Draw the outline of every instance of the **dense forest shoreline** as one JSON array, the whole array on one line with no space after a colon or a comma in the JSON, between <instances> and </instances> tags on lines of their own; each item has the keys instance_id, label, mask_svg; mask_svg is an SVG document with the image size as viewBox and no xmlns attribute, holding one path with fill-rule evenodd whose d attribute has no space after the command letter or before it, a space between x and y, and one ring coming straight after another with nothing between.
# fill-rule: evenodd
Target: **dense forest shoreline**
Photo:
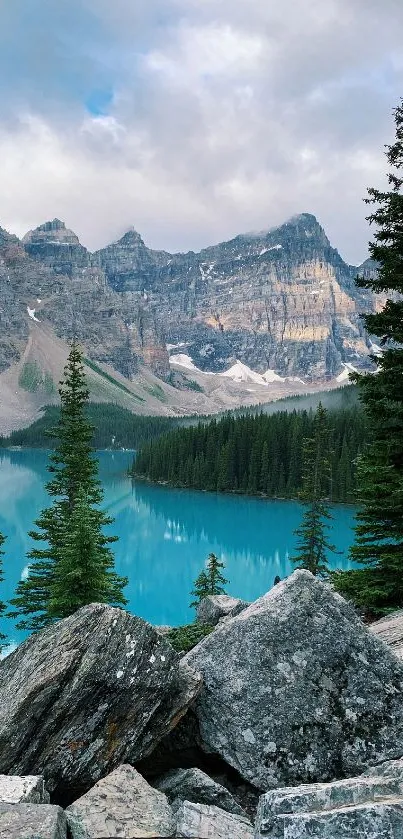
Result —
<instances>
[{"instance_id":1,"label":"dense forest shoreline","mask_svg":"<svg viewBox=\"0 0 403 839\"><path fill-rule=\"evenodd\" d=\"M136 482L169 490L174 489L186 491L192 491L203 494L245 498L264 502L293 502L304 503L298 494L292 495L277 496L258 493L252 493L234 489L218 490L203 489L173 484L166 480L153 480L143 475L136 473L132 466L128 473L132 480ZM356 507L356 501L352 499L347 501L335 501L337 500L328 501L329 506L342 507Z\"/></svg>"},{"instance_id":2,"label":"dense forest shoreline","mask_svg":"<svg viewBox=\"0 0 403 839\"><path fill-rule=\"evenodd\" d=\"M195 426L173 430L143 444L134 459L131 473L133 477L176 488L193 489L278 500L297 499L302 488L303 442L311 435L313 423L313 412L295 411L236 417L230 416ZM328 501L338 503L354 503L356 488L356 463L367 442L368 436L366 417L361 408L357 406L352 408L328 412L331 432L330 471Z\"/></svg>"}]
</instances>

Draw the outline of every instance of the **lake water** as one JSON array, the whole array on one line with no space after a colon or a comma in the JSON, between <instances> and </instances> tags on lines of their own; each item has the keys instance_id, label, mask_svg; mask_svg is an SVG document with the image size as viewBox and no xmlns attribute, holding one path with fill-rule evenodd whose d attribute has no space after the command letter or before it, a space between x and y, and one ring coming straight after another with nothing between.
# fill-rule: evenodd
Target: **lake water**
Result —
<instances>
[{"instance_id":1,"label":"lake water","mask_svg":"<svg viewBox=\"0 0 403 839\"><path fill-rule=\"evenodd\" d=\"M226 564L225 576L229 579L228 593L251 601L271 588L276 575L283 577L291 572L293 567L289 559L296 547L293 532L300 522L302 507L296 502L271 501L165 488L132 481L126 475L133 456L128 452L99 452L100 473L105 492L105 508L116 521L109 531L120 538L114 547L117 571L130 579L125 594L129 601L129 610L155 624L177 625L191 621L194 616L189 604L192 585L210 552L216 553ZM28 532L41 509L48 504L44 485L47 479L47 453L40 450L0 451L0 530L6 537L4 562L5 580L0 589L0 599L6 601L13 595L17 581L27 573L27 553L32 545ZM331 539L342 554L332 558L332 567L350 568L347 554L352 538L354 509L347 506L334 506L333 511L334 519ZM10 620L5 620L0 627L15 644L24 636L15 629Z\"/></svg>"}]
</instances>

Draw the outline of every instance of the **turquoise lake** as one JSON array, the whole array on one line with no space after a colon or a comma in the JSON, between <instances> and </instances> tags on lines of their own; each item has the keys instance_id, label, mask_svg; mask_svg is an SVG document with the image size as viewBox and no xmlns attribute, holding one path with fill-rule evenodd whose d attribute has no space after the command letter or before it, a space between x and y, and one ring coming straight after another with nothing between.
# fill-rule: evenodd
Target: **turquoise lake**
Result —
<instances>
[{"instance_id":1,"label":"turquoise lake","mask_svg":"<svg viewBox=\"0 0 403 839\"><path fill-rule=\"evenodd\" d=\"M226 564L225 576L229 579L228 593L251 600L271 589L276 574L285 577L294 569L289 558L296 546L293 532L300 522L302 507L297 502L268 501L250 498L171 489L131 481L126 475L133 456L131 452L99 452L100 474L105 493L105 508L116 521L108 531L120 538L114 547L117 571L130 579L125 593L129 601L129 610L153 623L176 625L193 620L193 611L188 607L192 585L210 552L216 553ZM28 561L26 555L32 545L28 532L41 509L46 505L47 453L40 450L0 451L0 530L6 537L4 562L5 580L1 587L0 600L7 600L13 595L17 582L28 573ZM331 558L332 567L350 568L347 553L353 537L354 508L347 506L334 506L331 539L341 554ZM4 620L0 627L15 644L22 639L10 620Z\"/></svg>"}]
</instances>

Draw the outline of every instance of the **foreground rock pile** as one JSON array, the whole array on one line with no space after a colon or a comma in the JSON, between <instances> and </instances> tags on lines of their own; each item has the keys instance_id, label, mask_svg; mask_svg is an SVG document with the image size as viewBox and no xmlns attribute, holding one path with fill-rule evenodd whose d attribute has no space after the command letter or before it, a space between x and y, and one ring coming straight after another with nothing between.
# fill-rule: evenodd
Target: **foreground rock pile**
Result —
<instances>
[{"instance_id":1,"label":"foreground rock pile","mask_svg":"<svg viewBox=\"0 0 403 839\"><path fill-rule=\"evenodd\" d=\"M273 839L403 839L403 665L391 648L364 627L347 602L306 572L299 571L253 604L205 603L206 619L216 621L216 629L182 660L153 626L120 610L96 604L32 637L0 664L0 839ZM160 772L161 754L165 754L166 771Z\"/></svg>"}]
</instances>

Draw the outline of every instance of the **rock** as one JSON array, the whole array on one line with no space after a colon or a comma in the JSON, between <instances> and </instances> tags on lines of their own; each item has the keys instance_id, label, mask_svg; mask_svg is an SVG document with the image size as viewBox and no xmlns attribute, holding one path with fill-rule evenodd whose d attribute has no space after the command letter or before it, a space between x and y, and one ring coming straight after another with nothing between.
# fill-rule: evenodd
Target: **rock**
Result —
<instances>
[{"instance_id":1,"label":"rock","mask_svg":"<svg viewBox=\"0 0 403 839\"><path fill-rule=\"evenodd\" d=\"M369 778L362 777L326 784L308 785L286 789L274 790L261 797L257 817L255 839L284 839L288 837L328 839L390 839L400 836L403 824L403 783L396 777L375 777Z\"/></svg>"},{"instance_id":2,"label":"rock","mask_svg":"<svg viewBox=\"0 0 403 839\"><path fill-rule=\"evenodd\" d=\"M66 812L72 839L142 839L148 837L155 839L166 839L175 835L176 823L172 810L164 794L153 789L135 769L127 765L122 765L95 785L91 790L68 807Z\"/></svg>"},{"instance_id":3,"label":"rock","mask_svg":"<svg viewBox=\"0 0 403 839\"><path fill-rule=\"evenodd\" d=\"M173 627L168 625L157 625L154 627L157 633L164 636L165 635L169 634Z\"/></svg>"},{"instance_id":4,"label":"rock","mask_svg":"<svg viewBox=\"0 0 403 839\"><path fill-rule=\"evenodd\" d=\"M150 624L122 610L99 604L93 604L28 639L0 664L0 771L14 774L43 773L53 800L68 804L122 762L134 762L146 756L179 720L200 689L200 677L183 664L169 643L156 632Z\"/></svg>"},{"instance_id":5,"label":"rock","mask_svg":"<svg viewBox=\"0 0 403 839\"><path fill-rule=\"evenodd\" d=\"M246 813L235 800L229 791L223 786L213 780L198 768L172 770L157 780L154 784L156 788L165 794L175 810L185 801L201 804L214 805L226 811L246 818Z\"/></svg>"},{"instance_id":6,"label":"rock","mask_svg":"<svg viewBox=\"0 0 403 839\"><path fill-rule=\"evenodd\" d=\"M194 708L205 750L217 753L247 780L260 789L317 781L325 781L361 773L367 766L403 755L403 666L381 641L368 632L347 602L308 572L299 570L237 616L220 626L182 660L202 673L204 686Z\"/></svg>"},{"instance_id":7,"label":"rock","mask_svg":"<svg viewBox=\"0 0 403 839\"><path fill-rule=\"evenodd\" d=\"M215 806L193 803L185 801L178 810L177 817L177 839L253 839L253 829L251 823L247 820L229 813Z\"/></svg>"},{"instance_id":8,"label":"rock","mask_svg":"<svg viewBox=\"0 0 403 839\"><path fill-rule=\"evenodd\" d=\"M389 818L391 824L402 825L403 811L403 781L397 777L375 777L360 777L324 784L305 785L270 791L260 798L257 816L255 839L277 839L315 837L322 839L358 839L370 837L399 837L399 833L384 833L383 829L389 826Z\"/></svg>"},{"instance_id":9,"label":"rock","mask_svg":"<svg viewBox=\"0 0 403 839\"><path fill-rule=\"evenodd\" d=\"M250 605L248 602L225 595L209 595L203 599L197 608L197 621L202 624L216 626L221 619L229 616L233 617L237 615Z\"/></svg>"},{"instance_id":10,"label":"rock","mask_svg":"<svg viewBox=\"0 0 403 839\"><path fill-rule=\"evenodd\" d=\"M369 626L370 631L372 632L389 646L399 659L403 659L403 611L399 611L375 622Z\"/></svg>"},{"instance_id":11,"label":"rock","mask_svg":"<svg viewBox=\"0 0 403 839\"><path fill-rule=\"evenodd\" d=\"M45 787L44 778L41 776L27 776L23 777L19 776L4 775L0 775L0 803L14 804L23 803L49 803L49 795Z\"/></svg>"},{"instance_id":12,"label":"rock","mask_svg":"<svg viewBox=\"0 0 403 839\"><path fill-rule=\"evenodd\" d=\"M45 804L29 804L25 803L12 805L0 803L0 839L67 839L67 824L65 815L61 807Z\"/></svg>"}]
</instances>

